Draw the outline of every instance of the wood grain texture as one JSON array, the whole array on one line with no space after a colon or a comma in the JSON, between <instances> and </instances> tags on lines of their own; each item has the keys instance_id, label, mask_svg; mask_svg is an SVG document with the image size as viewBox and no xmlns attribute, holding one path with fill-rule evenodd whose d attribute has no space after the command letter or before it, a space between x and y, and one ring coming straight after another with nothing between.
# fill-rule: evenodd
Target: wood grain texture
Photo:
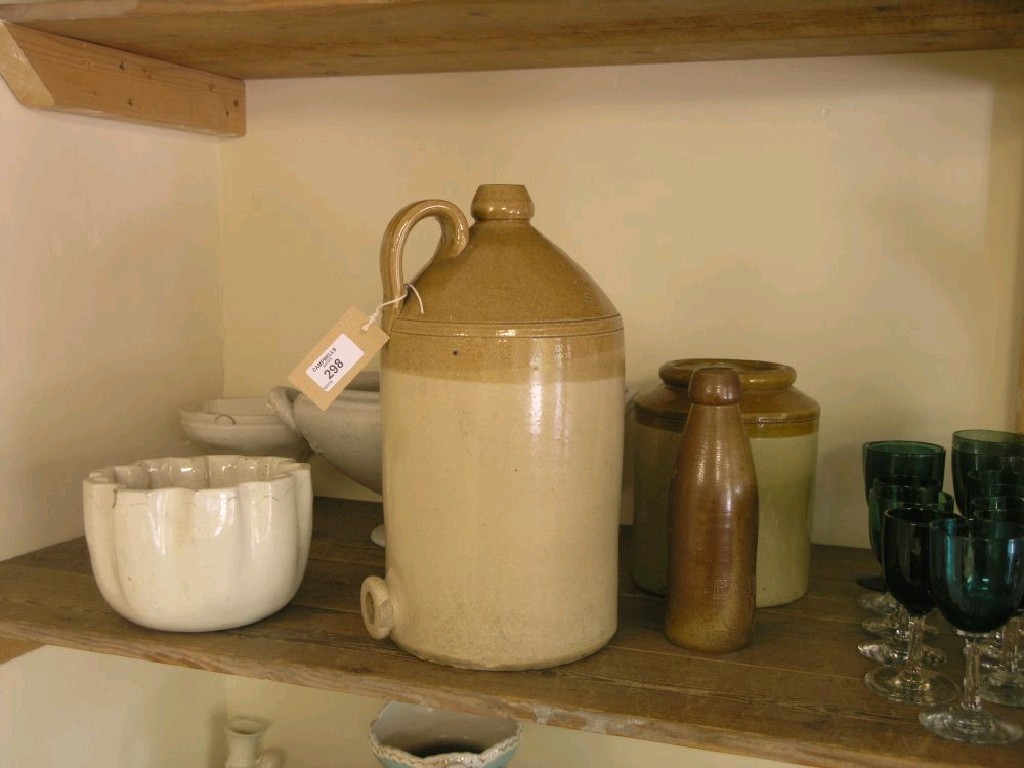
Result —
<instances>
[{"instance_id":1,"label":"wood grain texture","mask_svg":"<svg viewBox=\"0 0 1024 768\"><path fill-rule=\"evenodd\" d=\"M214 75L145 57L5 23L0 25L0 74L21 103L30 107L94 116L224 136L242 136L245 131L245 86L240 80Z\"/></svg>"},{"instance_id":2,"label":"wood grain texture","mask_svg":"<svg viewBox=\"0 0 1024 768\"><path fill-rule=\"evenodd\" d=\"M668 642L663 633L664 600L640 592L622 577L619 630L607 647L582 661L552 669L513 673L458 670L417 660L388 641L376 642L367 635L358 611L359 584L366 575L383 572L383 552L369 543L369 532L381 520L379 504L318 499L310 564L298 595L288 607L255 625L222 632L183 634L150 631L128 623L105 605L91 576L87 548L81 539L0 563L0 635L195 668L392 699L431 703L439 706L566 727L819 766L979 766L998 768L1021 765L1021 746L983 747L949 742L929 734L917 723L917 709L884 702L866 689L861 678L874 665L856 654L855 644L864 637L855 576L873 567L868 550L814 547L810 595L791 605L758 610L753 644L740 651L715 656L686 651ZM951 657L945 673L955 679L961 675L960 646L940 619L932 619L944 632L936 641ZM1020 711L992 707L1010 718L1022 719Z\"/></svg>"},{"instance_id":3,"label":"wood grain texture","mask_svg":"<svg viewBox=\"0 0 1024 768\"><path fill-rule=\"evenodd\" d=\"M30 642L8 638L0 638L0 665L40 647L40 643Z\"/></svg>"},{"instance_id":4,"label":"wood grain texture","mask_svg":"<svg viewBox=\"0 0 1024 768\"><path fill-rule=\"evenodd\" d=\"M234 78L264 78L590 66L680 61L838 55L1018 47L1024 45L1024 11L1019 0L914 0L884 4L869 0L707 0L681 2L670 0L389 0L233 0L229 2L183 2L179 0L84 0L76 2L16 3L0 7L1 19Z\"/></svg>"}]
</instances>

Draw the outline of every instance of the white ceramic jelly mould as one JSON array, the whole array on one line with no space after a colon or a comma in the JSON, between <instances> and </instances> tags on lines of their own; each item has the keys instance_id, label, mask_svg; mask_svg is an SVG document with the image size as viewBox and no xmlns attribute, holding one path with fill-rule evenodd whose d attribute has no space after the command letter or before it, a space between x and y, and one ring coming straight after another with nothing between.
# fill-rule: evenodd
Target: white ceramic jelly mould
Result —
<instances>
[{"instance_id":1,"label":"white ceramic jelly mould","mask_svg":"<svg viewBox=\"0 0 1024 768\"><path fill-rule=\"evenodd\" d=\"M85 530L94 576L104 599L122 616L142 626L169 631L208 631L241 626L261 619L285 606L294 596L303 578L311 542L312 492L309 465L278 457L245 457L232 455L155 459L93 471L83 483Z\"/></svg>"}]
</instances>

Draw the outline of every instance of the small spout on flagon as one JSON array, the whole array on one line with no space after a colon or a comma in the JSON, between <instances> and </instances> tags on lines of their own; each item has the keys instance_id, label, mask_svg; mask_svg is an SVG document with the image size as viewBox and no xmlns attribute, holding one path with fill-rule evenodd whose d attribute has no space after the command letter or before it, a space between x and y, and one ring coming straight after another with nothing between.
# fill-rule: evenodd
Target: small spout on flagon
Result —
<instances>
[{"instance_id":1,"label":"small spout on flagon","mask_svg":"<svg viewBox=\"0 0 1024 768\"><path fill-rule=\"evenodd\" d=\"M364 622L370 635L375 639L384 639L389 635L395 625L394 608L387 585L384 579L372 575L363 581L361 589L361 611Z\"/></svg>"}]
</instances>

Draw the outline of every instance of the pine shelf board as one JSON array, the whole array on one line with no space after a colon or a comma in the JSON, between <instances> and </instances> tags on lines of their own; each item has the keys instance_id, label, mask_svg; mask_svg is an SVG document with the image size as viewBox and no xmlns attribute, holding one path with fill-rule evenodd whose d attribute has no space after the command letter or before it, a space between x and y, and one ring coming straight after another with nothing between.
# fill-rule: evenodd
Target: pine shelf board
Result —
<instances>
[{"instance_id":1,"label":"pine shelf board","mask_svg":"<svg viewBox=\"0 0 1024 768\"><path fill-rule=\"evenodd\" d=\"M927 733L917 722L917 709L884 702L865 689L861 678L874 665L857 654L855 644L864 638L854 576L873 569L870 553L860 549L814 546L810 593L792 605L758 610L755 641L743 651L719 656L687 652L666 641L661 630L663 600L640 593L622 576L619 630L607 647L584 660L552 669L522 672L484 672L453 669L417 660L390 642L370 639L359 616L359 586L366 575L383 573L384 553L369 542L369 533L381 518L379 504L317 499L312 553L302 588L289 606L261 622L231 631L193 634L166 633L135 627L108 608L95 587L83 538L0 563L0 636L337 691L416 702L570 728L816 766L981 766L999 768L1024 765L1024 746L982 747L946 741ZM940 619L931 620L943 630L936 642L952 659L944 672L955 679L961 677L960 646ZM1010 718L1024 719L1020 711L992 707Z\"/></svg>"},{"instance_id":2,"label":"pine shelf board","mask_svg":"<svg viewBox=\"0 0 1024 768\"><path fill-rule=\"evenodd\" d=\"M0 73L22 103L35 107L231 136L244 134L244 80L253 79L629 65L649 63L1013 48L1024 46L1024 8L1019 0L909 0L892 4L865 0L433 0L65 0L58 2L0 2L0 23L7 23L7 33L0 36Z\"/></svg>"},{"instance_id":3,"label":"pine shelf board","mask_svg":"<svg viewBox=\"0 0 1024 768\"><path fill-rule=\"evenodd\" d=\"M217 2L166 0L73 0L0 5L0 19L212 73L240 79L612 65L657 62L1016 47L1024 44L1024 10L1016 0L913 0L886 4L871 0L540 0L232 0Z\"/></svg>"}]
</instances>

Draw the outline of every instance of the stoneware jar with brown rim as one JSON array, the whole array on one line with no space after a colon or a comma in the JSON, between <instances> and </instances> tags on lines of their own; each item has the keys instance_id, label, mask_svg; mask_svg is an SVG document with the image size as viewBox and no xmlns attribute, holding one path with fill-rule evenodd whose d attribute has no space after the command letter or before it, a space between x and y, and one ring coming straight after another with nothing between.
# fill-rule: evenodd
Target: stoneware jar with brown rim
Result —
<instances>
[{"instance_id":1,"label":"stoneware jar with brown rim","mask_svg":"<svg viewBox=\"0 0 1024 768\"><path fill-rule=\"evenodd\" d=\"M413 283L423 307L411 294L384 314L383 327L390 336L381 363L383 497L386 545L386 576L366 579L362 591L363 617L372 637L391 637L397 645L425 659L454 666L489 669L541 668L571 661L602 648L616 630L617 547L624 423L624 345L622 319L603 291L577 264L532 226L533 202L521 185L483 185L472 202L473 228L454 204L434 199L414 204L397 213L385 234L380 257L385 303L405 294L401 257L408 232L423 218L436 217L442 228L437 251Z\"/></svg>"},{"instance_id":2,"label":"stoneware jar with brown rim","mask_svg":"<svg viewBox=\"0 0 1024 768\"><path fill-rule=\"evenodd\" d=\"M809 583L810 533L817 460L817 442L820 407L816 401L794 387L797 374L792 367L774 362L740 359L680 359L667 362L659 368L660 383L639 393L634 400L636 427L634 446L634 518L631 554L631 577L643 590L665 595L668 563L667 520L671 477L689 407L687 391L692 371L709 366L726 366L738 371L743 389L740 408L754 457L760 506L756 571L756 606L763 607L788 603L805 595Z\"/></svg>"}]
</instances>

